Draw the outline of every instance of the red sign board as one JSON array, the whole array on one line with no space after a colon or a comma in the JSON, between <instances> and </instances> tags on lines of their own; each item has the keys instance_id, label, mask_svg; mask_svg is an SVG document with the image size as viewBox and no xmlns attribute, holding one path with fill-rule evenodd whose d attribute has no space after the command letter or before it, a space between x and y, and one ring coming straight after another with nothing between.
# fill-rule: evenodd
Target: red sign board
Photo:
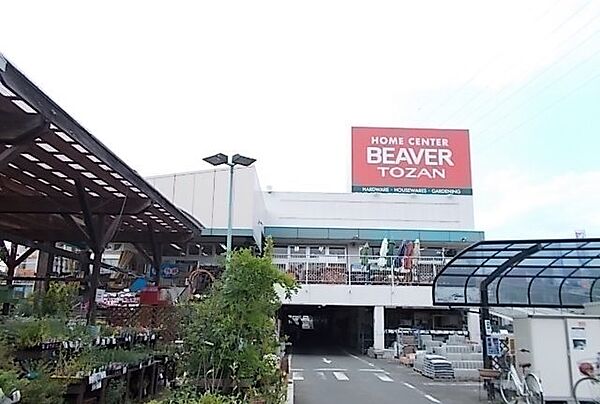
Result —
<instances>
[{"instance_id":1,"label":"red sign board","mask_svg":"<svg viewBox=\"0 0 600 404\"><path fill-rule=\"evenodd\" d=\"M467 130L422 129L354 127L352 131L352 192L439 194L472 195L469 142L469 134Z\"/></svg>"}]
</instances>

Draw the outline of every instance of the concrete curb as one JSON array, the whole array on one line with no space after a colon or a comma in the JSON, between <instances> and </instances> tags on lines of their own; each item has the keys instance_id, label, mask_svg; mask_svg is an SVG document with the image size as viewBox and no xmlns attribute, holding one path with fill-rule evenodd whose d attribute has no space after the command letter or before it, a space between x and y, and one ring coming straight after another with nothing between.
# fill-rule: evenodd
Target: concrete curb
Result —
<instances>
[{"instance_id":1,"label":"concrete curb","mask_svg":"<svg viewBox=\"0 0 600 404\"><path fill-rule=\"evenodd\" d=\"M292 377L291 376L292 363L291 362L292 357L291 353L288 357L288 367L289 371L288 376L287 393L287 397L286 404L293 404L294 402L294 382Z\"/></svg>"},{"instance_id":2,"label":"concrete curb","mask_svg":"<svg viewBox=\"0 0 600 404\"><path fill-rule=\"evenodd\" d=\"M291 379L288 383L287 390L287 398L286 403L289 404L293 404L294 402L294 383Z\"/></svg>"}]
</instances>

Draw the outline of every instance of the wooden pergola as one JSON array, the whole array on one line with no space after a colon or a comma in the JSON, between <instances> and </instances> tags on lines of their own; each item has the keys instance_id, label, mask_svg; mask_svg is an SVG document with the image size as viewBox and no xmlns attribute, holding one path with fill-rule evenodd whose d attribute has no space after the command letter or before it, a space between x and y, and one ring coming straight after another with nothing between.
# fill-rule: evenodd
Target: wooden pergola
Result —
<instances>
[{"instance_id":1,"label":"wooden pergola","mask_svg":"<svg viewBox=\"0 0 600 404\"><path fill-rule=\"evenodd\" d=\"M52 256L61 256L78 260L84 268L92 268L84 277L89 284L89 322L95 322L95 297L100 272L102 255L109 242L131 242L151 263L159 276L163 249L171 245L182 245L200 237L202 226L189 215L177 208L49 98L0 54L0 255L8 268L6 283L12 286L15 268L35 250L44 251ZM77 252L56 247L57 241L79 247ZM18 243L29 248L20 256L17 251ZM48 268L52 268L52 259L48 259ZM51 280L47 270L46 280ZM4 244L10 240L10 247Z\"/></svg>"}]
</instances>

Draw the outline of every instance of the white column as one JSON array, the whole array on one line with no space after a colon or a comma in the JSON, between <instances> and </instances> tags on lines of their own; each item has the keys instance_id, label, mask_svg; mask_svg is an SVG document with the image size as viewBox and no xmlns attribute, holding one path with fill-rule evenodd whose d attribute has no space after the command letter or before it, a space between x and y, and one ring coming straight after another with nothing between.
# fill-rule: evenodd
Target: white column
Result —
<instances>
[{"instance_id":1,"label":"white column","mask_svg":"<svg viewBox=\"0 0 600 404\"><path fill-rule=\"evenodd\" d=\"M384 343L385 345L385 341L384 314L384 306L375 306L374 308L373 331L374 329L374 349L381 350L385 348Z\"/></svg>"},{"instance_id":2,"label":"white column","mask_svg":"<svg viewBox=\"0 0 600 404\"><path fill-rule=\"evenodd\" d=\"M469 333L469 337L471 341L476 342L481 342L481 334L479 321L480 317L478 313L467 312L467 326Z\"/></svg>"}]
</instances>

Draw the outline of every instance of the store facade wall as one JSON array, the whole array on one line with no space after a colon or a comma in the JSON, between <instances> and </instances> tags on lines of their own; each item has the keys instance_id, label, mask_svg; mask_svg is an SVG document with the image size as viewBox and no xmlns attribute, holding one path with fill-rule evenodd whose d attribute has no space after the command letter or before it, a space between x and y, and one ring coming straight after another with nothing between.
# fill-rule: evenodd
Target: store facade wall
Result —
<instances>
[{"instance_id":1,"label":"store facade wall","mask_svg":"<svg viewBox=\"0 0 600 404\"><path fill-rule=\"evenodd\" d=\"M397 286L379 285L345 285L323 284L303 284L297 293L293 295L290 299L286 299L281 289L279 293L283 303L294 305L326 305L349 306L384 306L407 307L418 307L422 308L433 307L431 286L407 286L401 285Z\"/></svg>"},{"instance_id":2,"label":"store facade wall","mask_svg":"<svg viewBox=\"0 0 600 404\"><path fill-rule=\"evenodd\" d=\"M318 227L345 228L423 229L450 230L472 230L474 226L472 197L467 195L456 196L452 195L416 195L394 194L346 193L265 192L265 201L269 226L278 227L288 226L305 228Z\"/></svg>"},{"instance_id":3,"label":"store facade wall","mask_svg":"<svg viewBox=\"0 0 600 404\"><path fill-rule=\"evenodd\" d=\"M209 170L149 177L148 182L156 188L179 208L192 215L209 230L214 233L224 233L227 227L228 217L227 203L228 195L229 167ZM236 167L234 171L233 188L234 192L233 205L232 226L239 233L244 233L253 236L258 245L262 245L262 218L265 211L261 188L254 167Z\"/></svg>"}]
</instances>

